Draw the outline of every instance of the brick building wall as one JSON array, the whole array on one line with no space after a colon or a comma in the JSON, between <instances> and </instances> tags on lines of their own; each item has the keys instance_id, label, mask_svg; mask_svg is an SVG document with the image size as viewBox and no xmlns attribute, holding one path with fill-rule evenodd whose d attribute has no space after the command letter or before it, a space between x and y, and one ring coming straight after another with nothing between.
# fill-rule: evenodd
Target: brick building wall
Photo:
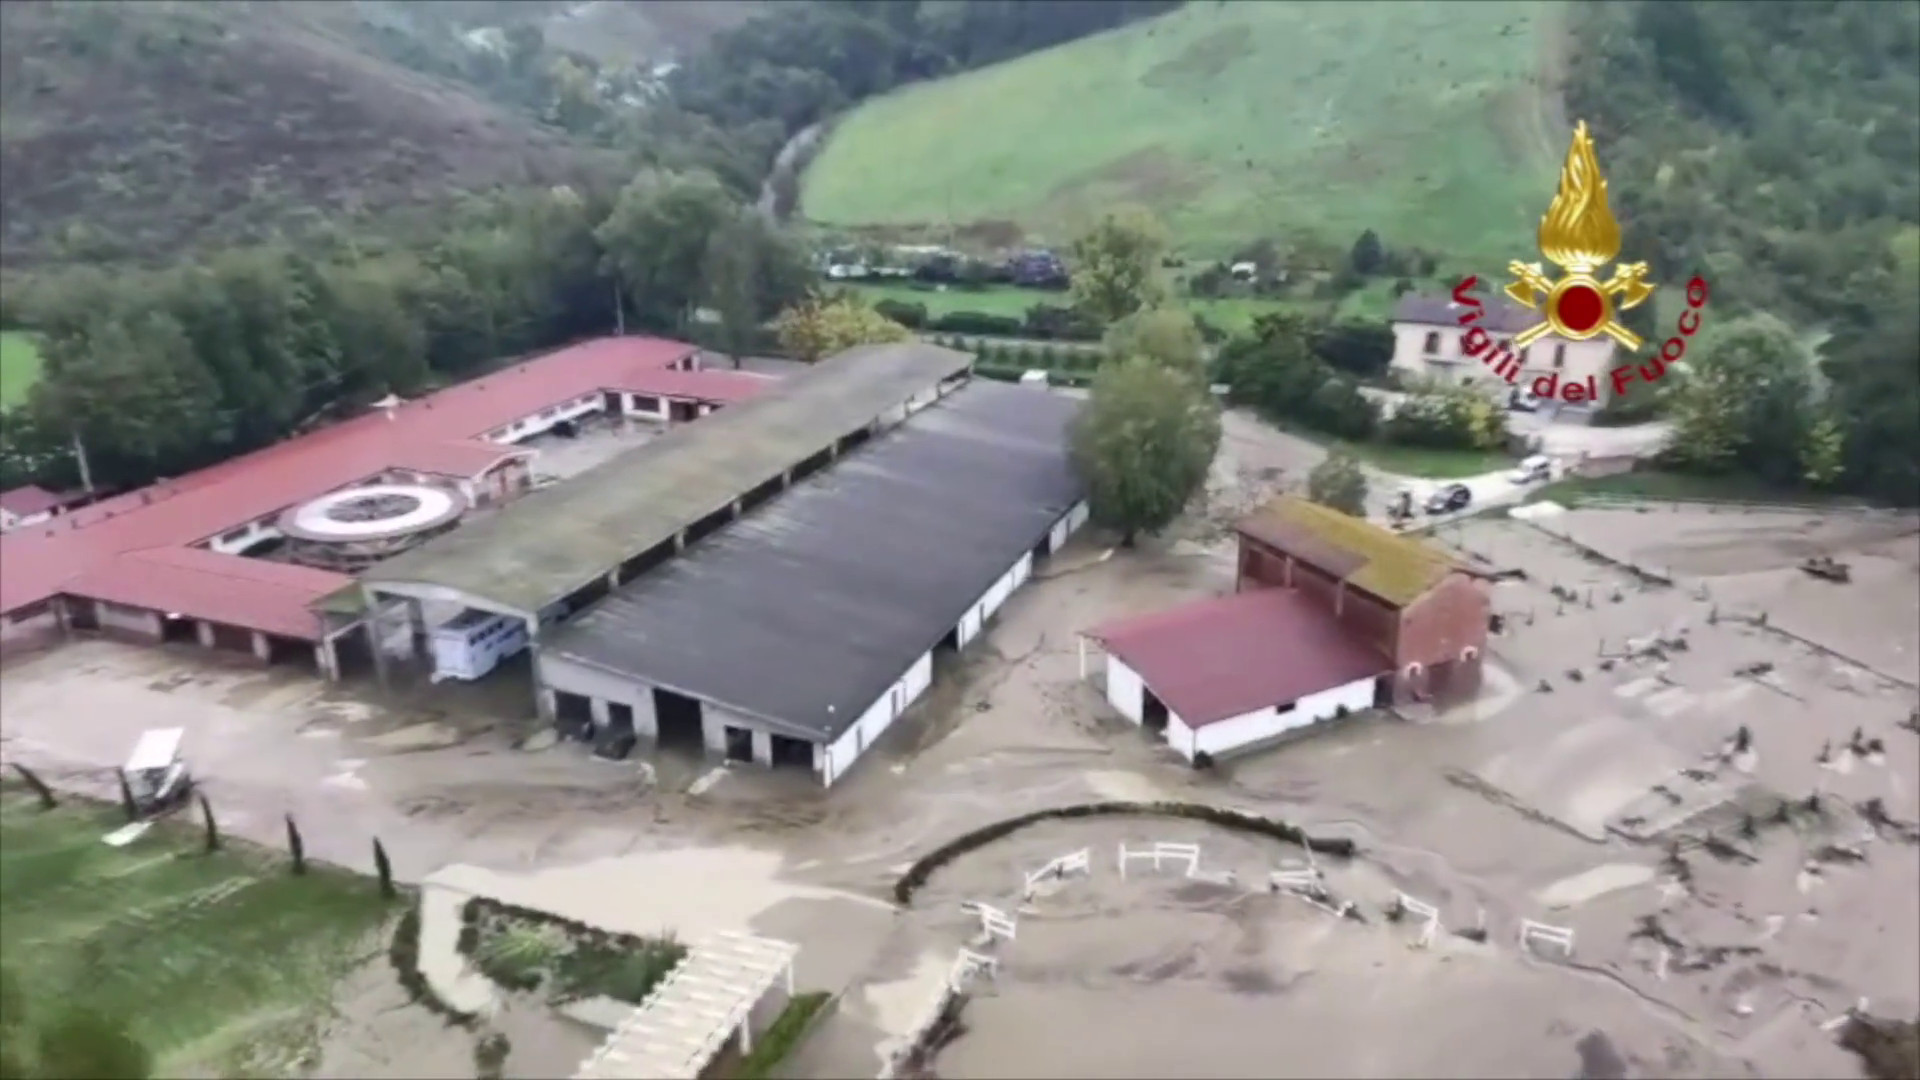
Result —
<instances>
[{"instance_id":1,"label":"brick building wall","mask_svg":"<svg viewBox=\"0 0 1920 1080\"><path fill-rule=\"evenodd\" d=\"M1340 579L1260 541L1241 536L1236 591L1267 587L1293 587L1322 604L1353 634L1391 659L1396 669L1390 693L1394 702L1428 701L1443 706L1472 697L1479 690L1491 602L1477 582L1465 574L1452 574L1403 608L1344 583Z\"/></svg>"}]
</instances>

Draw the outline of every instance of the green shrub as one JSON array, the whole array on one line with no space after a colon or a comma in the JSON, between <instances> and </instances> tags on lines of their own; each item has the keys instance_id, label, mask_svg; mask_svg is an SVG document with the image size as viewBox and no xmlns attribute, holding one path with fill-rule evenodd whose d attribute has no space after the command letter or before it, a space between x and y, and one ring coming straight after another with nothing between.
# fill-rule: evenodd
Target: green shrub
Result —
<instances>
[{"instance_id":1,"label":"green shrub","mask_svg":"<svg viewBox=\"0 0 1920 1080\"><path fill-rule=\"evenodd\" d=\"M490 935L484 934L474 954L474 960L482 973L499 985L512 990L531 991L538 988L548 971L570 948L565 930L553 925L509 922L496 928Z\"/></svg>"},{"instance_id":2,"label":"green shrub","mask_svg":"<svg viewBox=\"0 0 1920 1080\"><path fill-rule=\"evenodd\" d=\"M1047 340L1076 341L1098 341L1102 333L1101 327L1070 306L1040 303L1028 308L1023 321L1023 331L1026 336Z\"/></svg>"},{"instance_id":3,"label":"green shrub","mask_svg":"<svg viewBox=\"0 0 1920 1080\"><path fill-rule=\"evenodd\" d=\"M673 938L626 940L617 939L576 942L572 950L559 958L554 971L554 1000L562 1001L594 996L604 996L635 1005L643 1003L651 992L685 956L686 948Z\"/></svg>"},{"instance_id":4,"label":"green shrub","mask_svg":"<svg viewBox=\"0 0 1920 1080\"><path fill-rule=\"evenodd\" d=\"M1020 319L974 311L961 310L947 313L933 319L928 325L931 330L962 334L1005 337L1018 336L1024 327Z\"/></svg>"},{"instance_id":5,"label":"green shrub","mask_svg":"<svg viewBox=\"0 0 1920 1080\"><path fill-rule=\"evenodd\" d=\"M880 300L873 305L874 310L879 314L910 329L918 330L926 326L928 320L927 309L923 304L906 302L888 298Z\"/></svg>"}]
</instances>

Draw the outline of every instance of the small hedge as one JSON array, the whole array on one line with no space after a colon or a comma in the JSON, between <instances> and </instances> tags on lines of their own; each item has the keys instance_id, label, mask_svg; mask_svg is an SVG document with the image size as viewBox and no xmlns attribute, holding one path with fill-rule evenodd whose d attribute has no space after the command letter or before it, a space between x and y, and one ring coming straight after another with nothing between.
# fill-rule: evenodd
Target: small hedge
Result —
<instances>
[{"instance_id":1,"label":"small hedge","mask_svg":"<svg viewBox=\"0 0 1920 1080\"><path fill-rule=\"evenodd\" d=\"M928 314L926 305L884 298L873 304L875 312L907 328L918 330L927 326Z\"/></svg>"},{"instance_id":2,"label":"small hedge","mask_svg":"<svg viewBox=\"0 0 1920 1080\"><path fill-rule=\"evenodd\" d=\"M961 310L946 313L933 318L927 325L927 329L935 332L985 336L1010 337L1020 336L1024 328L1023 320L1014 317L995 315L982 312Z\"/></svg>"},{"instance_id":3,"label":"small hedge","mask_svg":"<svg viewBox=\"0 0 1920 1080\"><path fill-rule=\"evenodd\" d=\"M1259 835L1301 846L1317 854L1348 859L1358 853L1358 846L1351 838L1314 838L1290 823L1208 805L1177 802L1103 802L1069 806L1038 811L1005 820L962 834L913 863L894 885L895 902L905 905L936 870L962 855L1039 822L1102 816L1146 816L1199 820L1237 832Z\"/></svg>"},{"instance_id":4,"label":"small hedge","mask_svg":"<svg viewBox=\"0 0 1920 1080\"><path fill-rule=\"evenodd\" d=\"M634 1005L642 1004L654 988L685 957L686 947L670 937L648 938L612 932L547 913L476 897L463 906L458 951L492 981L509 990L528 992L544 988L553 1004L601 995Z\"/></svg>"},{"instance_id":5,"label":"small hedge","mask_svg":"<svg viewBox=\"0 0 1920 1080\"><path fill-rule=\"evenodd\" d=\"M753 1050L743 1058L733 1072L733 1080L766 1080L808 1033L831 998L827 992L807 992L792 997L772 1024L755 1039Z\"/></svg>"}]
</instances>

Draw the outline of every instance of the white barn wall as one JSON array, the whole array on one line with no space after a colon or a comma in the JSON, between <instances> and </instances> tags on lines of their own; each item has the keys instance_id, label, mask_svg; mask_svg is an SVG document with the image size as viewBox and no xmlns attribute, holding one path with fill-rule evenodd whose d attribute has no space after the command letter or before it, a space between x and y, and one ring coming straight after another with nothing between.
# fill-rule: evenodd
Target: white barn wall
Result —
<instances>
[{"instance_id":1,"label":"white barn wall","mask_svg":"<svg viewBox=\"0 0 1920 1080\"><path fill-rule=\"evenodd\" d=\"M1204 725L1190 733L1192 749L1185 749L1172 738L1173 724L1169 725L1169 741L1190 758L1196 753L1205 752L1214 756L1334 717L1343 706L1351 713L1373 707L1376 679L1369 678L1300 698L1291 711L1279 712L1277 706L1271 706L1234 717Z\"/></svg>"},{"instance_id":2,"label":"white barn wall","mask_svg":"<svg viewBox=\"0 0 1920 1080\"><path fill-rule=\"evenodd\" d=\"M883 691L854 724L821 754L816 754L816 762L823 767L823 782L830 785L847 771L858 757L873 745L880 737L932 684L932 655L930 651L921 656L897 682Z\"/></svg>"},{"instance_id":3,"label":"white barn wall","mask_svg":"<svg viewBox=\"0 0 1920 1080\"><path fill-rule=\"evenodd\" d=\"M1108 655L1107 662L1106 696L1115 709L1136 724L1143 722L1144 685L1141 677L1116 656Z\"/></svg>"},{"instance_id":4,"label":"white barn wall","mask_svg":"<svg viewBox=\"0 0 1920 1080\"><path fill-rule=\"evenodd\" d=\"M606 724L609 718L607 703L614 702L628 705L633 708L635 733L643 739L656 740L658 730L651 685L544 654L536 654L535 682L544 693L562 691L588 697L595 723Z\"/></svg>"},{"instance_id":5,"label":"white barn wall","mask_svg":"<svg viewBox=\"0 0 1920 1080\"><path fill-rule=\"evenodd\" d=\"M1168 722L1165 732L1165 738L1169 745L1189 761L1193 760L1199 751L1199 733L1187 725L1183 718L1169 711Z\"/></svg>"}]
</instances>

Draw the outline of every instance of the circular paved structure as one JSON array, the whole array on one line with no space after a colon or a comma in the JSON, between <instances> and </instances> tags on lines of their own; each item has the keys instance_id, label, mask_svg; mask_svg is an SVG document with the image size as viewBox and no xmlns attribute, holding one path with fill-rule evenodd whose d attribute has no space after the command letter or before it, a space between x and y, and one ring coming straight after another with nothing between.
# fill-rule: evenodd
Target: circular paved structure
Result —
<instances>
[{"instance_id":1,"label":"circular paved structure","mask_svg":"<svg viewBox=\"0 0 1920 1080\"><path fill-rule=\"evenodd\" d=\"M437 528L458 518L467 508L465 499L455 491L432 486L391 484L364 487L329 493L284 513L278 526L281 532L292 538L314 542L348 543L391 539Z\"/></svg>"},{"instance_id":2,"label":"circular paved structure","mask_svg":"<svg viewBox=\"0 0 1920 1080\"><path fill-rule=\"evenodd\" d=\"M354 572L393 556L451 528L468 509L468 502L457 490L422 484L381 484L332 492L284 512L277 526L287 538L290 556L298 563L337 571Z\"/></svg>"}]
</instances>

